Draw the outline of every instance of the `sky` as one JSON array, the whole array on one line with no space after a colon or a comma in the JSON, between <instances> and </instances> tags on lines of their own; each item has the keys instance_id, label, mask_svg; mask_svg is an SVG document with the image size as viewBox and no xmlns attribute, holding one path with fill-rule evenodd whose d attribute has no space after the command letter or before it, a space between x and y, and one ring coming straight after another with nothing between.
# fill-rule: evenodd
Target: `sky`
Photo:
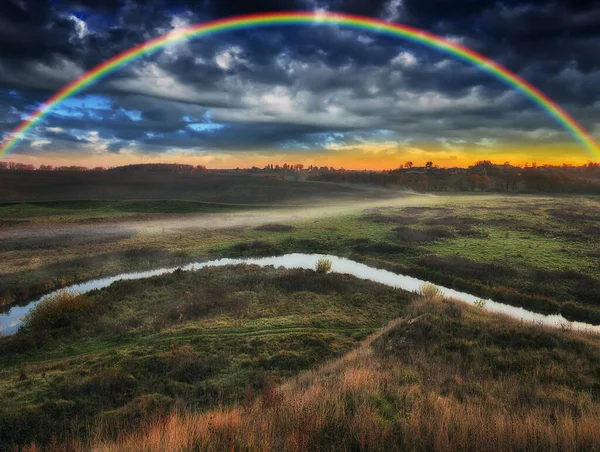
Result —
<instances>
[{"instance_id":1,"label":"sky","mask_svg":"<svg viewBox=\"0 0 600 452\"><path fill-rule=\"evenodd\" d=\"M404 40L337 26L312 26L242 30L181 42L130 63L74 97L62 102L20 141L5 159L38 164L118 165L145 162L176 162L206 165L210 168L261 166L268 164L298 163L360 169L392 169L410 160L418 167L429 161L441 166L463 166L482 159L514 163L584 163L594 158L567 132L533 101L480 69L448 55ZM460 43L504 65L555 100L600 142L600 0L503 0L268 0L260 2L237 0L4 0L0 1L0 133L3 138L44 101L75 78L113 56L147 40L196 23L249 13L291 10L345 12L410 25Z\"/></svg>"}]
</instances>

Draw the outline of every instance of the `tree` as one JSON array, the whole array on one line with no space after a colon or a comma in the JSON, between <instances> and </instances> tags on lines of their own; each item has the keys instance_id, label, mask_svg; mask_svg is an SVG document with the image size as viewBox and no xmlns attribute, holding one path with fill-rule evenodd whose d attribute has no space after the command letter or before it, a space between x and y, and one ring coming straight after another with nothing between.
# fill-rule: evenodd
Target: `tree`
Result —
<instances>
[{"instance_id":1,"label":"tree","mask_svg":"<svg viewBox=\"0 0 600 452\"><path fill-rule=\"evenodd\" d=\"M479 185L480 183L480 176L477 174L469 174L471 175L467 176L467 180L469 188L470 191L474 191Z\"/></svg>"},{"instance_id":2,"label":"tree","mask_svg":"<svg viewBox=\"0 0 600 452\"><path fill-rule=\"evenodd\" d=\"M486 175L482 175L484 176L480 176L478 182L477 186L480 190L485 191L489 190L491 183L490 178Z\"/></svg>"},{"instance_id":3,"label":"tree","mask_svg":"<svg viewBox=\"0 0 600 452\"><path fill-rule=\"evenodd\" d=\"M519 179L517 171L507 165L502 173L501 178L503 182L504 190L508 192L512 186L512 191L515 191Z\"/></svg>"},{"instance_id":4,"label":"tree","mask_svg":"<svg viewBox=\"0 0 600 452\"><path fill-rule=\"evenodd\" d=\"M414 162L408 161L404 164L405 167L409 169L413 167L413 163Z\"/></svg>"},{"instance_id":5,"label":"tree","mask_svg":"<svg viewBox=\"0 0 600 452\"><path fill-rule=\"evenodd\" d=\"M425 192L426 191L429 189L430 177L431 176L423 175L419 178L418 185L419 189Z\"/></svg>"},{"instance_id":6,"label":"tree","mask_svg":"<svg viewBox=\"0 0 600 452\"><path fill-rule=\"evenodd\" d=\"M35 166L31 164L27 164L15 162L9 162L8 165L8 169L16 171L33 171L35 170Z\"/></svg>"},{"instance_id":7,"label":"tree","mask_svg":"<svg viewBox=\"0 0 600 452\"><path fill-rule=\"evenodd\" d=\"M432 161L428 161L425 166L427 169L431 169L433 166L433 165Z\"/></svg>"}]
</instances>

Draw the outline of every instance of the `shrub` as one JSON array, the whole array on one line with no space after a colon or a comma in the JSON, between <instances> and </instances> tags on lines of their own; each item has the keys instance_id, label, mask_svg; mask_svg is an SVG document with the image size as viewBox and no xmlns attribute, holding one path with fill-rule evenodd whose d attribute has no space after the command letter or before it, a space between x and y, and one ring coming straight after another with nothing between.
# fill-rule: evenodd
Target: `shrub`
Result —
<instances>
[{"instance_id":1,"label":"shrub","mask_svg":"<svg viewBox=\"0 0 600 452\"><path fill-rule=\"evenodd\" d=\"M78 294L64 290L62 290L48 297L36 305L25 317L23 323L23 329L28 330L39 331L56 329L68 327L77 327L84 314L91 306L91 302L87 296Z\"/></svg>"},{"instance_id":2,"label":"shrub","mask_svg":"<svg viewBox=\"0 0 600 452\"><path fill-rule=\"evenodd\" d=\"M564 302L560 308L560 312L567 320L572 321L577 321L590 323L597 324L600 320L600 309L589 306L585 306L581 304L573 302Z\"/></svg>"},{"instance_id":3,"label":"shrub","mask_svg":"<svg viewBox=\"0 0 600 452\"><path fill-rule=\"evenodd\" d=\"M443 298L443 295L441 290L436 286L432 284L426 283L427 284L423 284L420 288L420 295L425 298L430 299L439 299Z\"/></svg>"},{"instance_id":4,"label":"shrub","mask_svg":"<svg viewBox=\"0 0 600 452\"><path fill-rule=\"evenodd\" d=\"M482 309L485 308L487 303L486 300L482 299L478 299L474 304L478 307Z\"/></svg>"},{"instance_id":5,"label":"shrub","mask_svg":"<svg viewBox=\"0 0 600 452\"><path fill-rule=\"evenodd\" d=\"M315 270L317 273L324 274L328 273L331 269L332 265L332 260L322 258L318 260L316 265Z\"/></svg>"},{"instance_id":6,"label":"shrub","mask_svg":"<svg viewBox=\"0 0 600 452\"><path fill-rule=\"evenodd\" d=\"M171 369L168 375L176 380L188 383L192 383L197 380L201 380L210 374L212 370L210 364L197 353L196 353L191 345L183 345L185 346L174 347L170 353L170 365Z\"/></svg>"}]
</instances>

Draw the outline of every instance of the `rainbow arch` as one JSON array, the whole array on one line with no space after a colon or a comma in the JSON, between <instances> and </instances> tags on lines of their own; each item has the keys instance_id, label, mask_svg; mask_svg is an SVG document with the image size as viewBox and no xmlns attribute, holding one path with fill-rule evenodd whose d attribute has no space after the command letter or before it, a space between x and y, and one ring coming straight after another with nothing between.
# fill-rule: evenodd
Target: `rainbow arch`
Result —
<instances>
[{"instance_id":1,"label":"rainbow arch","mask_svg":"<svg viewBox=\"0 0 600 452\"><path fill-rule=\"evenodd\" d=\"M426 31L409 26L361 16L327 12L277 12L273 13L254 14L221 19L194 25L165 34L138 45L115 56L85 73L58 91L16 127L0 144L0 157L6 155L24 135L57 105L124 65L146 54L180 41L233 30L272 26L299 25L336 25L373 32L378 32L412 41L444 52L457 57L482 69L521 92L537 104L578 140L594 158L600 158L600 147L588 131L555 102L538 89L517 75L490 59L466 47Z\"/></svg>"}]
</instances>

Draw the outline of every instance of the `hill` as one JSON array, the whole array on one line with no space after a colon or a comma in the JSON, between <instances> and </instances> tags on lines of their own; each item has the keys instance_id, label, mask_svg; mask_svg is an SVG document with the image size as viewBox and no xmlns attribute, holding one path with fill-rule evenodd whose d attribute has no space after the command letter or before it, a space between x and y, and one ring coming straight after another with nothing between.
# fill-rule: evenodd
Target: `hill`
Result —
<instances>
[{"instance_id":1,"label":"hill","mask_svg":"<svg viewBox=\"0 0 600 452\"><path fill-rule=\"evenodd\" d=\"M231 409L223 408L203 414L184 412L158 419L133 436L123 437L114 443L97 436L92 444L95 450L109 451L210 450L318 450L455 451L541 450L551 451L600 450L600 436L597 429L600 406L597 376L600 369L600 342L597 338L525 325L458 303L433 297L416 300L405 316L394 321L341 359L325 364L319 370L305 373L276 389L269 388L253 403Z\"/></svg>"}]
</instances>

